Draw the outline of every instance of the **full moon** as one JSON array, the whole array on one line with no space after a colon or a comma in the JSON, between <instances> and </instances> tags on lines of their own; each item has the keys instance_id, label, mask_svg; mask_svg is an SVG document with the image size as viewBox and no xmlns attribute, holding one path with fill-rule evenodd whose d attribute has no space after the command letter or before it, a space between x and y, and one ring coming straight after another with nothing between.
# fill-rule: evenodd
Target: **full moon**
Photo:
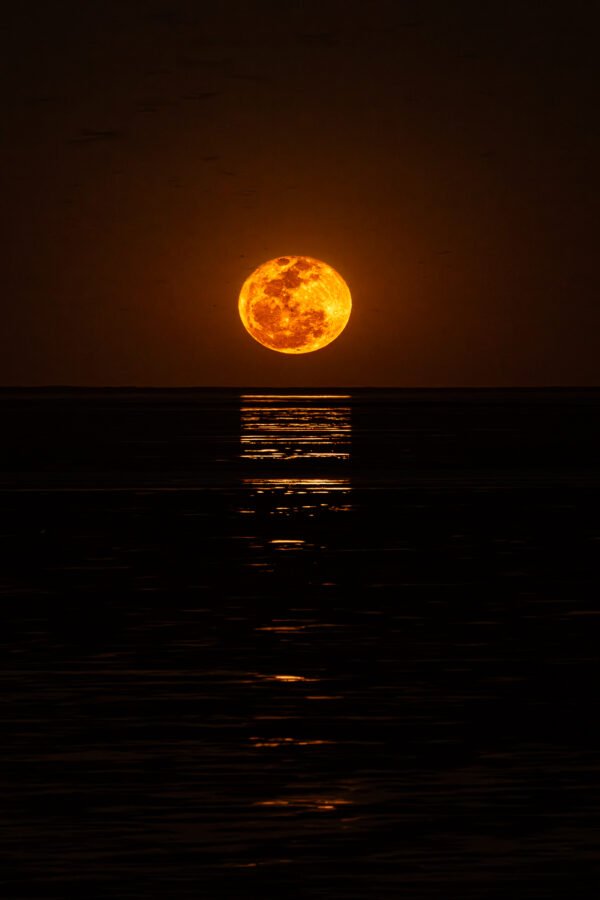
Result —
<instances>
[{"instance_id":1,"label":"full moon","mask_svg":"<svg viewBox=\"0 0 600 900\"><path fill-rule=\"evenodd\" d=\"M271 350L291 354L307 353L323 348L340 335L349 320L352 304L350 292L343 278L332 267L321 261L307 256L282 256L262 264L244 281L239 298L239 313L245 328L254 339Z\"/></svg>"}]
</instances>

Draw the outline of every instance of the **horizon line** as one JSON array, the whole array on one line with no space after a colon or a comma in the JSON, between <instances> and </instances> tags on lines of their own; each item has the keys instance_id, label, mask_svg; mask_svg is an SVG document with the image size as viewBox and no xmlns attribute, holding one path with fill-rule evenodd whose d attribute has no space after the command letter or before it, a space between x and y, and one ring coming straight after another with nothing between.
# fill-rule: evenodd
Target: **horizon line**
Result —
<instances>
[{"instance_id":1,"label":"horizon line","mask_svg":"<svg viewBox=\"0 0 600 900\"><path fill-rule=\"evenodd\" d=\"M95 385L61 383L35 384L0 385L0 392L21 391L136 391L262 391L342 391L346 390L401 391L508 391L512 390L531 391L547 390L560 391L600 391L600 384L579 385L575 384L547 384L525 385L516 384L498 385L417 385L419 386L354 384L337 385L325 384L319 386L303 385L187 385L131 384L109 385Z\"/></svg>"}]
</instances>

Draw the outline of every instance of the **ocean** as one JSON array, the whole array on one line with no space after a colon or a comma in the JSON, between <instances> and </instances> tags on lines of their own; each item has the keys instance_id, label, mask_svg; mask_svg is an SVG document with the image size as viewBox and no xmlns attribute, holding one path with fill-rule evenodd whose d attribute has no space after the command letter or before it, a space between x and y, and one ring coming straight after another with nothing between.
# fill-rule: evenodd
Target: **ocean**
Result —
<instances>
[{"instance_id":1,"label":"ocean","mask_svg":"<svg viewBox=\"0 0 600 900\"><path fill-rule=\"evenodd\" d=\"M150 389L61 389L0 391L0 569L3 737L0 743L0 894L6 898L346 898L564 898L596 896L600 871L600 741L595 734L600 660L600 390Z\"/></svg>"}]
</instances>

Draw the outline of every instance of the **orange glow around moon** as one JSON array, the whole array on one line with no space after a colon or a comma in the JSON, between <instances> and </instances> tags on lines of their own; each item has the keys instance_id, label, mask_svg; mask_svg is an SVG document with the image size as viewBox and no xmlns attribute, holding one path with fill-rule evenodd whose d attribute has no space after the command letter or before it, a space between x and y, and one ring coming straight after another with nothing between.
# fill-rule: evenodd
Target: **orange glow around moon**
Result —
<instances>
[{"instance_id":1,"label":"orange glow around moon","mask_svg":"<svg viewBox=\"0 0 600 900\"><path fill-rule=\"evenodd\" d=\"M293 354L307 353L323 348L339 336L348 322L352 305L350 292L343 278L331 267L322 261L304 256L284 256L262 263L243 284L239 299L239 313L244 326L252 337L267 348L279 352Z\"/></svg>"}]
</instances>

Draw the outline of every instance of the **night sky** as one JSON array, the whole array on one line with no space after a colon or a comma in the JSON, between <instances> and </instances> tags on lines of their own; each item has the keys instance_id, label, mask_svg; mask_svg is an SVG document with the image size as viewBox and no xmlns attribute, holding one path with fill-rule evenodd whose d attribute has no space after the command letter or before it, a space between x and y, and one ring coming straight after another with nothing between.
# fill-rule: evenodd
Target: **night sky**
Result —
<instances>
[{"instance_id":1,"label":"night sky","mask_svg":"<svg viewBox=\"0 0 600 900\"><path fill-rule=\"evenodd\" d=\"M600 384L598 281L598 59L595 3L526 2L299 2L295 0L132 2L125 0L27 0L2 13L2 255L3 313L0 383L7 385L388 385L395 386ZM352 292L355 309L346 331L325 350L289 357L262 348L245 333L237 313L241 283L262 261L286 254L304 254L324 260L341 272Z\"/></svg>"}]
</instances>

